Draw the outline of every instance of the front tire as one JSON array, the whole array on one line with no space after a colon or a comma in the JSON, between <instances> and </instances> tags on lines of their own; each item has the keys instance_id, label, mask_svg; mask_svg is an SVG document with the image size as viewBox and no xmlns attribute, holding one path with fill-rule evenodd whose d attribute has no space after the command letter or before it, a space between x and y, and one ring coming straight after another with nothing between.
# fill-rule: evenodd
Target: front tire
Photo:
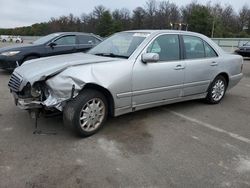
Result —
<instances>
[{"instance_id":1,"label":"front tire","mask_svg":"<svg viewBox=\"0 0 250 188\"><path fill-rule=\"evenodd\" d=\"M108 106L107 101L104 95L98 91L90 89L86 89L80 93L76 98L71 101L68 102L64 108L63 113L64 124L67 126L71 127L76 133L82 137L85 137L90 136L94 134L100 130L103 126L103 125L107 118L108 110Z\"/></svg>"},{"instance_id":2,"label":"front tire","mask_svg":"<svg viewBox=\"0 0 250 188\"><path fill-rule=\"evenodd\" d=\"M209 87L208 92L206 99L206 102L210 104L218 104L223 98L225 94L227 87L227 82L223 76L220 75L216 77Z\"/></svg>"}]
</instances>

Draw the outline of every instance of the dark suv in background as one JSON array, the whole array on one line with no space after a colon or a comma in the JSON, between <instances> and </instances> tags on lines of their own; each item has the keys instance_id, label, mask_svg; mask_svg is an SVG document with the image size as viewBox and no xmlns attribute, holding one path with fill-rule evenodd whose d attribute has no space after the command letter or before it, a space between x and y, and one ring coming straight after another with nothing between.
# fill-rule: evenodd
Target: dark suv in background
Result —
<instances>
[{"instance_id":1,"label":"dark suv in background","mask_svg":"<svg viewBox=\"0 0 250 188\"><path fill-rule=\"evenodd\" d=\"M235 52L240 55L244 57L250 57L250 41L244 44L242 45L244 46L240 46Z\"/></svg>"},{"instance_id":2,"label":"dark suv in background","mask_svg":"<svg viewBox=\"0 0 250 188\"><path fill-rule=\"evenodd\" d=\"M12 70L21 65L25 61L37 58L50 56L70 53L79 52L84 52L88 50L102 41L102 38L96 35L88 33L70 32L63 32L59 33L55 33L42 37L35 41L29 44L22 45L2 48L0 48L0 68L8 70Z\"/></svg>"}]
</instances>

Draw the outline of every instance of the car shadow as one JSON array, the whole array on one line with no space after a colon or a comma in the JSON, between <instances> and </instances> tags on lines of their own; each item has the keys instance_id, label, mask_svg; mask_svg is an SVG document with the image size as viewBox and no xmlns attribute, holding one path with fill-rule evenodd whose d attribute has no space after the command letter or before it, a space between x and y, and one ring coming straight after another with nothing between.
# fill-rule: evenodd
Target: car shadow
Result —
<instances>
[{"instance_id":1,"label":"car shadow","mask_svg":"<svg viewBox=\"0 0 250 188\"><path fill-rule=\"evenodd\" d=\"M109 117L106 122L103 128L97 135L104 136L110 139L120 140L121 142L125 142L125 140L129 138L133 138L137 137L141 139L146 138L151 138L150 134L147 130L146 124L149 118L165 116L168 114L168 109L173 109L177 110L186 108L184 109L194 108L197 106L207 105L200 100L194 100L190 101L166 105L138 111L131 113L126 114L116 117ZM38 128L45 132L50 131L55 131L59 135L78 137L73 131L73 130L63 124L63 119L62 114L52 117L43 117L39 118L38 124Z\"/></svg>"}]
</instances>

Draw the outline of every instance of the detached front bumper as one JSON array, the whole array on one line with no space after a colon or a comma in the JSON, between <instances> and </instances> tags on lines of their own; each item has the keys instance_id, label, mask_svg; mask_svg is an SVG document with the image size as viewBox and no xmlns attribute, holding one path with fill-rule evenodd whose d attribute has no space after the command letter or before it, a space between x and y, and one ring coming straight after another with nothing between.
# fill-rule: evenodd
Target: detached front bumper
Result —
<instances>
[{"instance_id":1,"label":"detached front bumper","mask_svg":"<svg viewBox=\"0 0 250 188\"><path fill-rule=\"evenodd\" d=\"M38 109L43 108L42 102L40 101L35 100L30 98L25 99L19 98L18 97L15 93L12 93L14 98L15 104L21 109L25 110L34 109Z\"/></svg>"},{"instance_id":2,"label":"detached front bumper","mask_svg":"<svg viewBox=\"0 0 250 188\"><path fill-rule=\"evenodd\" d=\"M34 82L32 86L23 76L18 73L18 71L14 71L14 72L11 76L10 80L8 84L10 90L14 97L16 105L20 108L25 110L32 109L41 108L51 110L56 109L62 111L67 102L68 101L76 97L84 84L84 82L78 83L71 79L66 79L68 80L64 83L64 78L57 79L53 77L45 81ZM38 92L38 95L35 93Z\"/></svg>"}]
</instances>

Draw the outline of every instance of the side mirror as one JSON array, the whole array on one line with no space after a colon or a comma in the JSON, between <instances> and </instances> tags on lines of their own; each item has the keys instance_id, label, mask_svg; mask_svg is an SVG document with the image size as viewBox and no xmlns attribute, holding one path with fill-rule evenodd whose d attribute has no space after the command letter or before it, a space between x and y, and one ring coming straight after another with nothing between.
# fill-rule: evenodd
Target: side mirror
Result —
<instances>
[{"instance_id":1,"label":"side mirror","mask_svg":"<svg viewBox=\"0 0 250 188\"><path fill-rule=\"evenodd\" d=\"M55 48L53 47L57 45L55 42L51 42L47 45L50 46L51 48Z\"/></svg>"},{"instance_id":2,"label":"side mirror","mask_svg":"<svg viewBox=\"0 0 250 188\"><path fill-rule=\"evenodd\" d=\"M155 53L146 53L142 54L141 58L142 62L147 63L154 62L158 62L159 60L159 54Z\"/></svg>"}]
</instances>

